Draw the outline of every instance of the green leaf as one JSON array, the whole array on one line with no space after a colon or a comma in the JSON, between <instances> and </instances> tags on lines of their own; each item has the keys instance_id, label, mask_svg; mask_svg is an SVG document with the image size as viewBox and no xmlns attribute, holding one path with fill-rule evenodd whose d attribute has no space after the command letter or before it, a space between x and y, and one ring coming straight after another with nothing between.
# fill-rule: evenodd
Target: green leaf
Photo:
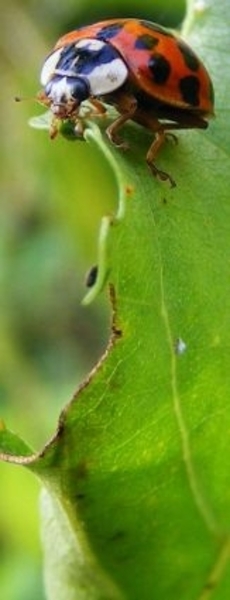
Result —
<instances>
[{"instance_id":1,"label":"green leaf","mask_svg":"<svg viewBox=\"0 0 230 600\"><path fill-rule=\"evenodd\" d=\"M99 247L99 288L109 278L113 317L110 340L103 356L61 415L56 435L37 456L28 457L27 447L6 444L7 431L0 432L0 445L5 459L6 453L19 452L14 459L28 466L41 478L48 491L43 500L43 533L46 562L46 582L49 600L135 600L208 599L228 600L230 590L230 574L228 565L230 552L229 523L230 490L228 461L230 420L228 405L230 389L229 351L230 343L230 303L229 299L230 265L230 210L229 193L230 179L228 134L229 108L229 29L230 7L227 0L191 3L185 27L186 35L204 59L212 75L217 96L216 117L207 132L195 131L179 133L179 146L166 146L157 162L176 179L175 190L155 181L147 171L143 157L150 141L149 134L130 124L123 132L130 144L130 153L124 154L112 148L95 124L87 126L86 137L107 156L117 178L120 199L117 214L106 218L103 224Z\"/></svg>"},{"instance_id":2,"label":"green leaf","mask_svg":"<svg viewBox=\"0 0 230 600\"><path fill-rule=\"evenodd\" d=\"M4 460L11 462L16 462L20 463L21 459L24 465L25 463L25 457L29 456L29 460L31 463L31 458L32 452L31 448L18 436L12 432L6 429L5 424L0 419L0 444L1 452L0 457Z\"/></svg>"}]
</instances>

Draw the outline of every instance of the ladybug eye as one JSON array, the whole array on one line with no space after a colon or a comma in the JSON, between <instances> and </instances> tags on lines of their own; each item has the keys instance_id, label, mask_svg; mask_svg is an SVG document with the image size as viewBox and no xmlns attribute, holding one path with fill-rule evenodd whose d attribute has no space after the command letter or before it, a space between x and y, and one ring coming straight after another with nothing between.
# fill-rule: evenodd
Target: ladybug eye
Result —
<instances>
[{"instance_id":1,"label":"ladybug eye","mask_svg":"<svg viewBox=\"0 0 230 600\"><path fill-rule=\"evenodd\" d=\"M71 93L72 97L80 103L89 97L90 93L88 82L84 79L80 77L76 77L78 78L72 78L71 91ZM70 80L70 78L67 79Z\"/></svg>"}]
</instances>

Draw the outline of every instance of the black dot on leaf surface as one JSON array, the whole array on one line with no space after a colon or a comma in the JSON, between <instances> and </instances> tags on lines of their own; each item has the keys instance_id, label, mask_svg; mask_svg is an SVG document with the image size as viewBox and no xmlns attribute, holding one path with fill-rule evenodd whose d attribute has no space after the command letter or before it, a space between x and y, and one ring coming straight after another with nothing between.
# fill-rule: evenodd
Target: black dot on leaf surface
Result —
<instances>
[{"instance_id":1,"label":"black dot on leaf surface","mask_svg":"<svg viewBox=\"0 0 230 600\"><path fill-rule=\"evenodd\" d=\"M98 267L99 266L96 265L92 266L86 275L86 277L85 281L86 287L91 288L96 282L97 277L98 273Z\"/></svg>"}]
</instances>

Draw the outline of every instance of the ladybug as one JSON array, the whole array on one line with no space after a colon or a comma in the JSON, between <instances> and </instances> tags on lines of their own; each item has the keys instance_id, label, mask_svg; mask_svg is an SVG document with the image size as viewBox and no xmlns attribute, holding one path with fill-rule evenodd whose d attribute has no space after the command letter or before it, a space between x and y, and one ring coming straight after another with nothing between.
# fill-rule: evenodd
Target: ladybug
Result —
<instances>
[{"instance_id":1,"label":"ladybug","mask_svg":"<svg viewBox=\"0 0 230 600\"><path fill-rule=\"evenodd\" d=\"M159 169L155 163L156 157L168 134L176 139L171 132L178 129L197 128L205 129L209 126L207 121L214 113L214 92L210 76L201 61L186 43L168 30L154 23L136 19L113 19L86 26L73 31L60 38L52 51L45 60L41 73L41 83L44 89L38 96L38 100L50 108L54 116L52 131L54 132L58 120L72 120L76 126L76 133L81 131L81 120L79 110L83 101L88 100L92 107L92 114L102 114L106 111L104 103L114 106L119 114L106 130L109 140L119 147L127 147L118 134L127 120L132 120L154 133L154 137L146 156L146 161L155 177L163 181L168 180L172 187L176 184L169 174Z\"/></svg>"}]
</instances>

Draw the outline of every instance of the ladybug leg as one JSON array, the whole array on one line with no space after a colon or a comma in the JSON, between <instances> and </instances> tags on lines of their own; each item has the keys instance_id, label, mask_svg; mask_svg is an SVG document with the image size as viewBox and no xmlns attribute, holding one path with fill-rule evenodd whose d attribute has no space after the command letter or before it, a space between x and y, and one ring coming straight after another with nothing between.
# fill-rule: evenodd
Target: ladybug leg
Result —
<instances>
[{"instance_id":1,"label":"ladybug leg","mask_svg":"<svg viewBox=\"0 0 230 600\"><path fill-rule=\"evenodd\" d=\"M170 132L166 132L165 135L165 137L166 141L170 141L171 142L175 145L179 144L178 143L178 137L174 134Z\"/></svg>"},{"instance_id":2,"label":"ladybug leg","mask_svg":"<svg viewBox=\"0 0 230 600\"><path fill-rule=\"evenodd\" d=\"M54 118L52 118L49 129L49 138L52 140L56 138L58 134L59 130L57 120Z\"/></svg>"},{"instance_id":3,"label":"ladybug leg","mask_svg":"<svg viewBox=\"0 0 230 600\"><path fill-rule=\"evenodd\" d=\"M99 116L105 116L105 115L107 111L105 107L101 101L96 98L90 98L89 100L91 105L94 107L95 111L95 112L92 113L92 115Z\"/></svg>"},{"instance_id":4,"label":"ladybug leg","mask_svg":"<svg viewBox=\"0 0 230 600\"><path fill-rule=\"evenodd\" d=\"M167 132L166 134L163 128L156 131L155 138L148 151L146 157L146 161L151 171L156 178L162 181L169 181L171 187L175 187L176 184L172 177L166 172L158 169L155 164L155 159L160 149L164 143L167 137ZM177 137L171 134L173 139Z\"/></svg>"},{"instance_id":5,"label":"ladybug leg","mask_svg":"<svg viewBox=\"0 0 230 600\"><path fill-rule=\"evenodd\" d=\"M118 132L129 119L132 119L137 109L137 100L132 96L124 95L119 97L119 101L117 103L118 108L121 113L121 115L106 129L106 133L110 141L117 147L126 150L130 147L128 144L122 140L118 134Z\"/></svg>"},{"instance_id":6,"label":"ladybug leg","mask_svg":"<svg viewBox=\"0 0 230 600\"><path fill-rule=\"evenodd\" d=\"M169 174L165 172L158 169L154 163L156 157L161 147L168 138L171 138L176 145L178 142L177 137L171 130L179 129L196 128L207 129L208 124L205 120L200 117L192 115L186 115L182 121L182 117L180 117L180 121L173 123L163 125L159 125L159 123L156 119L155 121L150 119L148 125L154 132L155 129L155 138L147 153L146 160L154 176L158 178L162 181L169 181L172 187L176 186L175 182ZM143 124L143 117L141 113L142 121Z\"/></svg>"}]
</instances>

